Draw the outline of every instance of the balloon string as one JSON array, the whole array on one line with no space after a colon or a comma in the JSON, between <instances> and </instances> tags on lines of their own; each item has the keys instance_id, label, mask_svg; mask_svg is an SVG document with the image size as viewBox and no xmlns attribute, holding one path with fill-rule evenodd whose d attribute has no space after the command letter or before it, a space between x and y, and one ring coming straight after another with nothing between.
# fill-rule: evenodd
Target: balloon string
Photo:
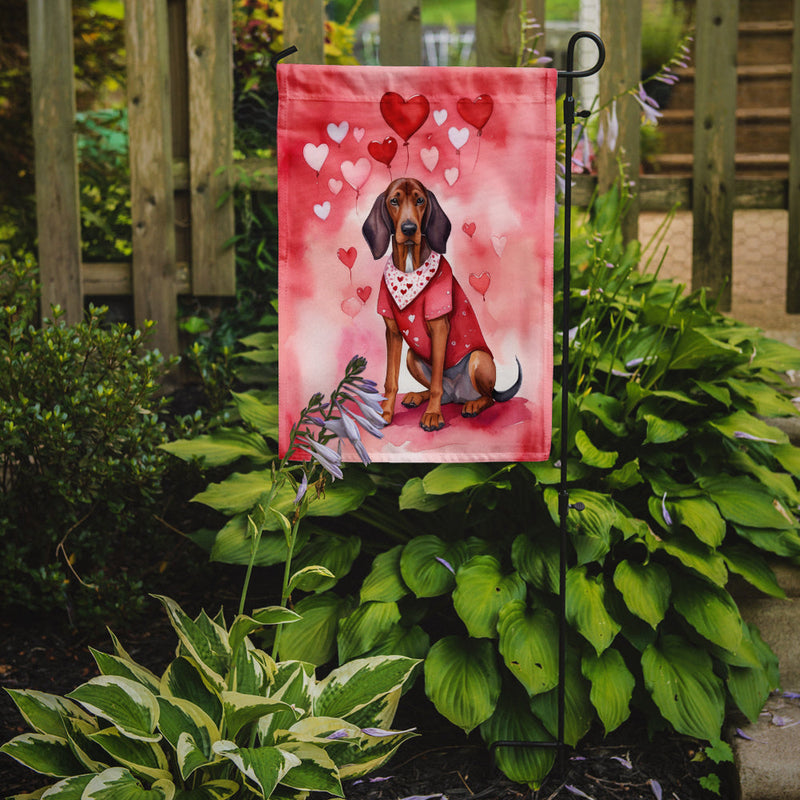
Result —
<instances>
[{"instance_id":1,"label":"balloon string","mask_svg":"<svg viewBox=\"0 0 800 800\"><path fill-rule=\"evenodd\" d=\"M406 168L406 172L408 171L410 160L410 153L408 140L404 142L404 147L406 148L407 158Z\"/></svg>"},{"instance_id":2,"label":"balloon string","mask_svg":"<svg viewBox=\"0 0 800 800\"><path fill-rule=\"evenodd\" d=\"M473 164L472 172L474 172L478 162L480 151L481 141L480 130L478 133L478 143L475 160Z\"/></svg>"}]
</instances>

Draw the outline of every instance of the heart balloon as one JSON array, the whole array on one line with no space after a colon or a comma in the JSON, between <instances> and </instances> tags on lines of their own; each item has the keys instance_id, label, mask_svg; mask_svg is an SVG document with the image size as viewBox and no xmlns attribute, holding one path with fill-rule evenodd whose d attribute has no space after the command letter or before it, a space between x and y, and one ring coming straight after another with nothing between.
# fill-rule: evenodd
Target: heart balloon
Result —
<instances>
[{"instance_id":1,"label":"heart balloon","mask_svg":"<svg viewBox=\"0 0 800 800\"><path fill-rule=\"evenodd\" d=\"M367 145L368 153L377 161L384 164L389 167L397 151L398 146L396 140L392 137L386 137L382 142L372 141Z\"/></svg>"},{"instance_id":2,"label":"heart balloon","mask_svg":"<svg viewBox=\"0 0 800 800\"><path fill-rule=\"evenodd\" d=\"M357 191L362 187L370 175L371 169L370 162L365 158L360 158L355 163L348 161L344 161L341 165L341 171L343 176L350 186Z\"/></svg>"},{"instance_id":3,"label":"heart balloon","mask_svg":"<svg viewBox=\"0 0 800 800\"><path fill-rule=\"evenodd\" d=\"M490 285L491 280L490 273L486 272L479 273L481 274L474 273L470 273L469 280L470 285L484 297Z\"/></svg>"},{"instance_id":4,"label":"heart balloon","mask_svg":"<svg viewBox=\"0 0 800 800\"><path fill-rule=\"evenodd\" d=\"M363 287L357 287L357 294L359 298L360 298L362 302L366 303L371 294L372 290L372 286L367 286Z\"/></svg>"},{"instance_id":5,"label":"heart balloon","mask_svg":"<svg viewBox=\"0 0 800 800\"><path fill-rule=\"evenodd\" d=\"M352 269L357 256L357 251L355 247L350 247L346 249L340 247L337 251L337 257L348 269Z\"/></svg>"},{"instance_id":6,"label":"heart balloon","mask_svg":"<svg viewBox=\"0 0 800 800\"><path fill-rule=\"evenodd\" d=\"M387 124L407 143L409 138L422 126L427 119L430 111L429 101L422 95L414 95L407 101L400 95L394 92L385 92L380 101L380 111Z\"/></svg>"},{"instance_id":7,"label":"heart balloon","mask_svg":"<svg viewBox=\"0 0 800 800\"><path fill-rule=\"evenodd\" d=\"M303 149L303 156L305 161L315 172L319 173L329 153L329 149L328 145L323 143L318 146L316 146L311 143L306 143Z\"/></svg>"},{"instance_id":8,"label":"heart balloon","mask_svg":"<svg viewBox=\"0 0 800 800\"><path fill-rule=\"evenodd\" d=\"M462 226L462 229L468 237L472 238L476 230L476 223L473 221L465 221Z\"/></svg>"},{"instance_id":9,"label":"heart balloon","mask_svg":"<svg viewBox=\"0 0 800 800\"><path fill-rule=\"evenodd\" d=\"M468 123L477 129L480 137L483 128L493 112L493 101L490 95L482 94L473 100L466 98L460 98L457 102L457 110L460 116Z\"/></svg>"},{"instance_id":10,"label":"heart balloon","mask_svg":"<svg viewBox=\"0 0 800 800\"><path fill-rule=\"evenodd\" d=\"M350 296L342 302L340 306L342 311L350 317L354 319L362 309L364 304L357 296Z\"/></svg>"}]
</instances>

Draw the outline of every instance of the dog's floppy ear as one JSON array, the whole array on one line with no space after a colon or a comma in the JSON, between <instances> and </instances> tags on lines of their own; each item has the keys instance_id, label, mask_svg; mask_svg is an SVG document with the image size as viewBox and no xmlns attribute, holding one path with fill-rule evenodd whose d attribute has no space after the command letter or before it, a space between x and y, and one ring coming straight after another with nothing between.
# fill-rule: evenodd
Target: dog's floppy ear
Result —
<instances>
[{"instance_id":1,"label":"dog's floppy ear","mask_svg":"<svg viewBox=\"0 0 800 800\"><path fill-rule=\"evenodd\" d=\"M385 253L389 246L392 226L386 206L386 200L385 193L381 193L376 199L371 210L362 227L362 233L370 248L374 259L378 259Z\"/></svg>"},{"instance_id":2,"label":"dog's floppy ear","mask_svg":"<svg viewBox=\"0 0 800 800\"><path fill-rule=\"evenodd\" d=\"M425 235L432 250L439 253L445 253L447 241L451 231L451 222L439 204L435 196L432 192L428 191L428 204L425 212L424 229Z\"/></svg>"}]
</instances>

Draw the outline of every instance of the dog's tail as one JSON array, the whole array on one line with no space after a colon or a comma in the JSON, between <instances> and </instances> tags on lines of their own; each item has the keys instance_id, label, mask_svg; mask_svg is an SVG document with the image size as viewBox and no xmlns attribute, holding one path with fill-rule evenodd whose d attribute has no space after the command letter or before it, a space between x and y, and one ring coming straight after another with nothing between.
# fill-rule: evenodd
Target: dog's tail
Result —
<instances>
[{"instance_id":1,"label":"dog's tail","mask_svg":"<svg viewBox=\"0 0 800 800\"><path fill-rule=\"evenodd\" d=\"M514 384L506 390L500 391L492 390L492 397L495 402L505 402L513 398L518 392L522 383L522 372L520 363L518 358L515 357L518 370L518 375Z\"/></svg>"}]
</instances>

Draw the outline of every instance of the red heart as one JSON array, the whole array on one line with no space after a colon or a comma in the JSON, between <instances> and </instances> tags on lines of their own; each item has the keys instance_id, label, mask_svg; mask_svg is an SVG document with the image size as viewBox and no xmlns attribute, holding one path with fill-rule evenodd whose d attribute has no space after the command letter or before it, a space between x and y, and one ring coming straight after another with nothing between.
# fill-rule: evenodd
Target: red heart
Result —
<instances>
[{"instance_id":1,"label":"red heart","mask_svg":"<svg viewBox=\"0 0 800 800\"><path fill-rule=\"evenodd\" d=\"M400 95L394 92L385 92L380 101L380 111L388 125L407 143L409 138L422 126L428 117L430 108L428 100L423 95L414 95L407 101Z\"/></svg>"},{"instance_id":2,"label":"red heart","mask_svg":"<svg viewBox=\"0 0 800 800\"><path fill-rule=\"evenodd\" d=\"M479 134L491 115L493 110L493 101L490 95L482 94L472 101L468 98L460 98L457 102L457 110L460 116L468 123L477 128Z\"/></svg>"},{"instance_id":3,"label":"red heart","mask_svg":"<svg viewBox=\"0 0 800 800\"><path fill-rule=\"evenodd\" d=\"M484 296L490 285L491 278L490 273L484 272L479 274L475 273L470 273L469 280L470 285L475 289L483 296Z\"/></svg>"},{"instance_id":4,"label":"red heart","mask_svg":"<svg viewBox=\"0 0 800 800\"><path fill-rule=\"evenodd\" d=\"M355 247L351 247L347 249L341 248L337 249L337 256L342 263L351 270L357 257L357 251Z\"/></svg>"},{"instance_id":5,"label":"red heart","mask_svg":"<svg viewBox=\"0 0 800 800\"><path fill-rule=\"evenodd\" d=\"M357 294L362 302L366 303L371 294L372 289L371 286L366 286L357 288Z\"/></svg>"},{"instance_id":6,"label":"red heart","mask_svg":"<svg viewBox=\"0 0 800 800\"><path fill-rule=\"evenodd\" d=\"M476 229L476 223L472 222L467 223L466 221L462 226L462 230L471 238L474 234Z\"/></svg>"},{"instance_id":7,"label":"red heart","mask_svg":"<svg viewBox=\"0 0 800 800\"><path fill-rule=\"evenodd\" d=\"M368 145L368 152L373 158L389 167L397 151L397 141L392 137L386 137L383 142L371 141Z\"/></svg>"}]
</instances>

